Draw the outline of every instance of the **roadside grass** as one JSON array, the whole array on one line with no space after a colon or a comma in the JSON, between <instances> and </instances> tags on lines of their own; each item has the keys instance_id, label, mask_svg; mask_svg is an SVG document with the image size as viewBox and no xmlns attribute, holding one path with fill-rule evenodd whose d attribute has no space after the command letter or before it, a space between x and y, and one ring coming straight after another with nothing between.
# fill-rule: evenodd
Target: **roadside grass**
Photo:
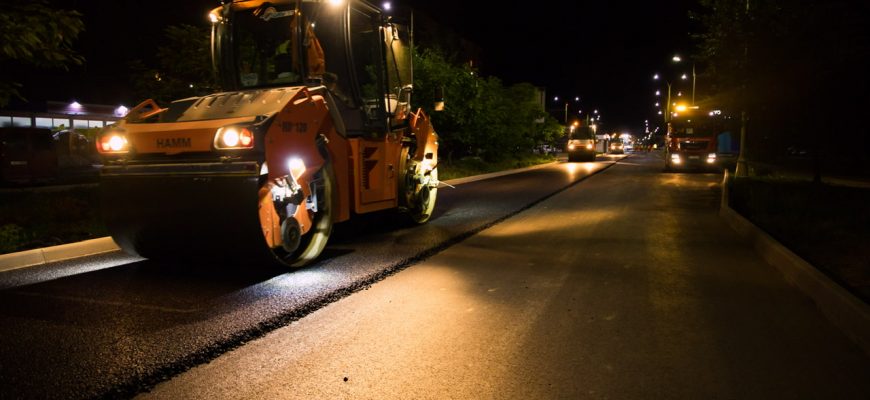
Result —
<instances>
[{"instance_id":1,"label":"roadside grass","mask_svg":"<svg viewBox=\"0 0 870 400\"><path fill-rule=\"evenodd\" d=\"M35 190L8 191L0 195L0 254L8 253L74 242L101 237L109 235L100 215L100 204L99 187L93 186L53 190L46 188ZM555 157L547 155L530 155L494 163L485 162L477 158L468 158L449 164L443 163L439 164L439 179L444 180L535 165L554 161Z\"/></svg>"},{"instance_id":2,"label":"roadside grass","mask_svg":"<svg viewBox=\"0 0 870 400\"><path fill-rule=\"evenodd\" d=\"M818 184L810 182L772 178L742 178L733 180L729 202L732 207L787 247L866 302L870 302L870 212L870 189Z\"/></svg>"},{"instance_id":3,"label":"roadside grass","mask_svg":"<svg viewBox=\"0 0 870 400\"><path fill-rule=\"evenodd\" d=\"M485 161L478 157L467 157L449 162L442 158L438 166L438 179L443 181L476 175L527 167L552 162L558 158L545 154L528 154L493 162Z\"/></svg>"},{"instance_id":4,"label":"roadside grass","mask_svg":"<svg viewBox=\"0 0 870 400\"><path fill-rule=\"evenodd\" d=\"M0 195L0 254L50 246L106 236L107 232L100 217L99 194L98 187L78 187L70 189L46 190L27 190L6 192Z\"/></svg>"}]
</instances>

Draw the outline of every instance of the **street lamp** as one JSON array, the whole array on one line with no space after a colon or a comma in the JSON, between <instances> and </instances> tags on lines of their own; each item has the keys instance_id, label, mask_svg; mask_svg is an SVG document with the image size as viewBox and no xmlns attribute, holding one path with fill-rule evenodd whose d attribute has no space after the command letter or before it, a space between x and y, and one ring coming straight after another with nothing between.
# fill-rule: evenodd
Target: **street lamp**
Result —
<instances>
[{"instance_id":1,"label":"street lamp","mask_svg":"<svg viewBox=\"0 0 870 400\"><path fill-rule=\"evenodd\" d=\"M669 121L671 112L670 113L671 101L671 85L670 81L665 81L667 88L667 93L665 106L664 117L664 122L666 123ZM659 80L660 76L657 72L653 77L654 80ZM656 96L660 96L660 92L658 89L656 92ZM678 59L678 55L673 58ZM658 114L663 114L660 110Z\"/></svg>"},{"instance_id":2,"label":"street lamp","mask_svg":"<svg viewBox=\"0 0 870 400\"><path fill-rule=\"evenodd\" d=\"M695 64L693 60L692 65L692 94L691 105L694 106L695 104L695 99L696 77ZM681 57L678 54L672 57L672 62L678 63L682 61ZM686 81L687 75L683 74L681 78Z\"/></svg>"},{"instance_id":3,"label":"street lamp","mask_svg":"<svg viewBox=\"0 0 870 400\"><path fill-rule=\"evenodd\" d=\"M566 97L564 104L564 124L568 124L567 120L568 118L568 114L569 102L567 98ZM580 97L575 95L574 100L575 103L579 103L580 99ZM555 96L554 98L554 102L558 102L559 100L559 96Z\"/></svg>"}]
</instances>

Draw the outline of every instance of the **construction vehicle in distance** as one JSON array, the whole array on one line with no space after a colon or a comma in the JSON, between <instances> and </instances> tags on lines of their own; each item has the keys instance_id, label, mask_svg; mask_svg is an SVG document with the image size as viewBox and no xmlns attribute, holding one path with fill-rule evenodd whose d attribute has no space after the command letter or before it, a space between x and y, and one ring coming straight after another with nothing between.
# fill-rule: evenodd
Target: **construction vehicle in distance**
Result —
<instances>
[{"instance_id":1,"label":"construction vehicle in distance","mask_svg":"<svg viewBox=\"0 0 870 400\"><path fill-rule=\"evenodd\" d=\"M596 144L595 126L586 124L579 126L579 122L574 126L572 126L569 132L569 139L567 143L566 150L569 162L584 161L590 162L595 160L596 154L595 144Z\"/></svg>"},{"instance_id":2,"label":"construction vehicle in distance","mask_svg":"<svg viewBox=\"0 0 870 400\"><path fill-rule=\"evenodd\" d=\"M717 153L717 137L722 131L724 125L722 114L708 110L702 110L696 107L678 106L677 110L668 122L666 140L665 171L671 171L677 169L716 170L720 168Z\"/></svg>"},{"instance_id":3,"label":"construction vehicle in distance","mask_svg":"<svg viewBox=\"0 0 870 400\"><path fill-rule=\"evenodd\" d=\"M102 204L106 225L116 243L128 252L157 259L202 258L248 263L271 261L294 267L311 262L323 251L335 223L349 220L352 215L391 209L402 211L415 223L425 223L433 213L437 192L437 136L423 110L411 111L412 75L410 18L402 20L365 1L251 0L228 0L208 14L212 24L211 59L223 92L178 100L164 107L149 99L131 109L125 118L102 132L96 144L105 164L101 172Z\"/></svg>"}]
</instances>

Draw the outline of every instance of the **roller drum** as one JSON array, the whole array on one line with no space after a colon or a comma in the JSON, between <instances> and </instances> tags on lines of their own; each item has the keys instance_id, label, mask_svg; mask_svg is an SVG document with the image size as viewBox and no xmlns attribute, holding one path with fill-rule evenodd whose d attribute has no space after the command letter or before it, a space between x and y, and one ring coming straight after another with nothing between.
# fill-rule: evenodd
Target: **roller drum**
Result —
<instances>
[{"instance_id":1,"label":"roller drum","mask_svg":"<svg viewBox=\"0 0 870 400\"><path fill-rule=\"evenodd\" d=\"M170 261L201 261L237 264L273 264L277 262L269 250L260 227L258 212L258 197L259 177L256 163L217 164L141 166L106 166L101 175L102 211L108 230L117 244L127 252L151 259Z\"/></svg>"}]
</instances>

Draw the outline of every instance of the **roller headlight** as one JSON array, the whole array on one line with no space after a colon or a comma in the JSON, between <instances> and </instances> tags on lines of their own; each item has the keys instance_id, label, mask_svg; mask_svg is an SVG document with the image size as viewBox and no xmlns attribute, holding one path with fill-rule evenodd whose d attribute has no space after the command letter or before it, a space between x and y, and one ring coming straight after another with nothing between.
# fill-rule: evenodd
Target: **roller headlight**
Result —
<instances>
[{"instance_id":1,"label":"roller headlight","mask_svg":"<svg viewBox=\"0 0 870 400\"><path fill-rule=\"evenodd\" d=\"M295 157L291 157L293 158L288 159L287 164L288 170L290 174L294 181L297 181L301 175L305 172L306 168L305 164L301 158Z\"/></svg>"},{"instance_id":2,"label":"roller headlight","mask_svg":"<svg viewBox=\"0 0 870 400\"><path fill-rule=\"evenodd\" d=\"M215 148L228 150L235 149L248 149L253 148L254 140L254 134L247 128L234 126L225 127L219 128L215 136L214 143Z\"/></svg>"},{"instance_id":3,"label":"roller headlight","mask_svg":"<svg viewBox=\"0 0 870 400\"><path fill-rule=\"evenodd\" d=\"M100 153L125 153L129 151L129 143L124 133L120 131L109 131L100 136L100 139L97 144L97 148Z\"/></svg>"}]
</instances>

